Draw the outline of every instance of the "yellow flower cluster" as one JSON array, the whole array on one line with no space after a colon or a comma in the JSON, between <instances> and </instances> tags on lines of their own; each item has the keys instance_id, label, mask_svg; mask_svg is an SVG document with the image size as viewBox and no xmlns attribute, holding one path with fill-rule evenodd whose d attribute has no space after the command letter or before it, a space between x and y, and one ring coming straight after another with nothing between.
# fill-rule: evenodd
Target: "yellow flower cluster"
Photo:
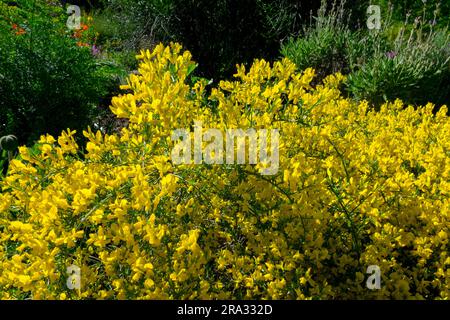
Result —
<instances>
[{"instance_id":1,"label":"yellow flower cluster","mask_svg":"<svg viewBox=\"0 0 450 320\"><path fill-rule=\"evenodd\" d=\"M256 60L249 70L239 65L234 81L222 81L212 89L205 80L193 78L191 73L195 66L189 53L176 43L140 53L139 74L130 76L124 94L113 99L111 109L119 117L129 119L129 125L118 134L84 131L88 141L84 149L77 146L70 129L56 139L48 135L41 137L37 153L22 146L19 160L12 160L8 175L0 184L0 298L5 299L311 299L381 299L450 299L450 246L449 241L450 209L450 123L445 105L434 115L431 104L417 109L405 107L400 100L384 105L379 112L370 110L366 102L357 103L341 96L339 88L343 75L331 75L314 88L310 86L315 70L297 71L293 63L286 59L270 64L263 60ZM258 165L173 164L170 157L174 143L170 136L174 129L193 127L194 121L202 121L204 127L225 130L231 128L279 129L279 172L271 176L260 175ZM371 265L380 266L381 288L373 291L366 287L367 269ZM68 284L67 268L72 265L80 267L80 286L72 290Z\"/></svg>"}]
</instances>

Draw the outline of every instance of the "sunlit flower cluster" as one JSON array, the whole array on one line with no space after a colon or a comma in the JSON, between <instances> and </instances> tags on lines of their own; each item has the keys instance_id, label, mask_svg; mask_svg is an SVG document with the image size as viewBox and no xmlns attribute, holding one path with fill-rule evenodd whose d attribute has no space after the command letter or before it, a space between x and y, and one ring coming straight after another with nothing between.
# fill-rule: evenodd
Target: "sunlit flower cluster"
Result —
<instances>
[{"instance_id":1,"label":"sunlit flower cluster","mask_svg":"<svg viewBox=\"0 0 450 320\"><path fill-rule=\"evenodd\" d=\"M370 110L366 102L357 103L342 96L338 88L344 77L340 74L330 75L319 85L311 87L314 69L299 71L287 58L272 64L258 59L249 70L239 65L234 81L222 81L212 89L207 81L191 76L195 65L189 53L175 43L140 53L139 73L130 75L124 94L113 99L111 109L118 117L128 119L129 125L118 134L109 135L87 129L84 134L88 141L83 147L76 145L73 131L68 130L59 137L41 136L37 152L21 146L20 159L11 161L9 173L0 184L0 298L11 299L304 299L394 298L399 299L450 299L449 193L450 189L450 123L445 106L433 115L431 104L417 109L404 106L400 100L383 105L379 112ZM193 164L173 165L170 156L174 143L171 139L172 130L192 127L195 121L201 121L207 127L223 130L234 128L279 129L279 172L271 177L259 174L259 165L224 165ZM375 264L381 269L381 290L368 290L366 268ZM72 290L67 285L67 268L72 265L80 266L81 288Z\"/></svg>"}]
</instances>

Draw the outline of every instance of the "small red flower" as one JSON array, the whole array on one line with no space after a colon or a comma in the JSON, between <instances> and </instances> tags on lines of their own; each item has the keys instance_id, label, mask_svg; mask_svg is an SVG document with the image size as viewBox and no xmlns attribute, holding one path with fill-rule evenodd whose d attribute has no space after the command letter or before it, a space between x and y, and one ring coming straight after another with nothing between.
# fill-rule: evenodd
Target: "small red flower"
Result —
<instances>
[{"instance_id":1,"label":"small red flower","mask_svg":"<svg viewBox=\"0 0 450 320\"><path fill-rule=\"evenodd\" d=\"M17 35L21 35L26 33L26 31L24 29L20 28L15 34Z\"/></svg>"},{"instance_id":2,"label":"small red flower","mask_svg":"<svg viewBox=\"0 0 450 320\"><path fill-rule=\"evenodd\" d=\"M16 23L12 24L12 29L15 30L16 30L15 35L21 35L26 33L26 30L20 27L16 24L14 24Z\"/></svg>"}]
</instances>

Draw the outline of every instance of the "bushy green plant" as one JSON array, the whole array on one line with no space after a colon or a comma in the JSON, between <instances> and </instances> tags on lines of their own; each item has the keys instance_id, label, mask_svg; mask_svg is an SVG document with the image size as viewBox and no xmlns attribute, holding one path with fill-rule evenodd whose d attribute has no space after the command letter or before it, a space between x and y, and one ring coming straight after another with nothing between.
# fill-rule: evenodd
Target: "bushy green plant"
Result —
<instances>
[{"instance_id":1,"label":"bushy green plant","mask_svg":"<svg viewBox=\"0 0 450 320\"><path fill-rule=\"evenodd\" d=\"M385 101L400 98L409 104L420 105L431 101L438 105L448 103L450 97L449 54L449 36L447 28L439 28L435 31L432 25L417 20L413 23L399 26L392 17L394 10L383 16L382 30L371 30L363 28L354 30L348 20L342 18L351 16L351 12L345 9L344 2L328 11L326 1L322 1L322 6L318 13L314 23L308 26L301 37L291 39L281 47L281 53L292 60L301 70L311 66L316 69L320 79L326 74L339 71L349 76L345 84L347 92L359 100L365 99L378 106Z\"/></svg>"},{"instance_id":2,"label":"bushy green plant","mask_svg":"<svg viewBox=\"0 0 450 320\"><path fill-rule=\"evenodd\" d=\"M413 30L406 39L401 32L398 38L391 46L389 51L378 51L359 69L349 75L347 82L347 89L358 99L366 99L372 101L376 106L386 101L398 98L415 105L424 104L430 101L439 104L449 103L450 93L450 68L449 35L446 29L440 31L432 32L425 35L418 30Z\"/></svg>"},{"instance_id":3,"label":"bushy green plant","mask_svg":"<svg viewBox=\"0 0 450 320\"><path fill-rule=\"evenodd\" d=\"M171 14L173 11L174 0L103 0L103 9L94 12L94 27L100 33L99 40L103 44L109 49L127 52L131 51L135 51L141 48L148 48L153 47L156 43L169 37L169 25L171 22Z\"/></svg>"},{"instance_id":4,"label":"bushy green plant","mask_svg":"<svg viewBox=\"0 0 450 320\"><path fill-rule=\"evenodd\" d=\"M329 74L337 72L349 73L351 65L348 58L350 45L352 45L356 48L363 48L363 45L357 45L359 44L351 31L345 16L344 4L342 1L339 6L332 7L328 12L326 1L322 1L322 5L313 22L305 27L302 35L297 38L290 38L287 42L282 45L281 50L282 55L290 58L297 66L301 71L313 65L318 75L316 81L319 81Z\"/></svg>"},{"instance_id":5,"label":"bushy green plant","mask_svg":"<svg viewBox=\"0 0 450 320\"><path fill-rule=\"evenodd\" d=\"M12 6L3 1L0 5L0 134L13 133L19 138L20 143L32 144L43 132L56 134L69 127L75 129L81 128L89 124L95 115L98 101L106 92L111 73L106 66L94 58L89 47L80 46L79 41L73 37L73 31L66 28L67 14L60 6L47 5L45 1L32 1L22 0L16 1L17 5Z\"/></svg>"},{"instance_id":6,"label":"bushy green plant","mask_svg":"<svg viewBox=\"0 0 450 320\"><path fill-rule=\"evenodd\" d=\"M384 0L379 0L377 1L370 1L380 6L385 16L387 14L391 15L390 11L392 11L392 19L396 22L403 22L407 16L412 20L419 18L423 23L434 24L444 27L448 25L450 14L450 1L440 0L404 0L400 1Z\"/></svg>"}]
</instances>

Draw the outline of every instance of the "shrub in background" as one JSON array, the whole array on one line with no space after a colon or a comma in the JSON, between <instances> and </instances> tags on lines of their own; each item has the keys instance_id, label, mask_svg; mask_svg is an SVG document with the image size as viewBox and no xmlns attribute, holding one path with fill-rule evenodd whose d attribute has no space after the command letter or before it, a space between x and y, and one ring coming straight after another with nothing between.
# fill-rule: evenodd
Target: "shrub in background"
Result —
<instances>
[{"instance_id":1,"label":"shrub in background","mask_svg":"<svg viewBox=\"0 0 450 320\"><path fill-rule=\"evenodd\" d=\"M192 71L195 66L190 54L177 45L161 46L140 55L140 74L130 76L126 93L113 99L112 110L117 116L129 120L129 125L118 134L84 131L88 141L81 159L71 130L56 138L42 135L35 151L20 147L20 159L13 160L7 177L0 184L0 251L0 298L7 299L437 299L450 299L449 191L450 167L448 159L450 122L444 107L434 115L431 106L405 109L400 100L384 105L379 112L369 110L366 102L357 103L341 96L337 88L344 77L339 73L325 78L322 84L312 88L310 83L315 71L297 72L294 64L287 59L270 64L263 60L256 60L249 70L239 65L234 81L221 81L207 92L203 79L192 84ZM252 128L279 129L279 171L271 176L259 175L262 164L230 165L188 164L174 165L171 159L173 129L192 128L195 120L203 121L203 128L217 128L223 134L229 128ZM378 265L381 271L381 290L368 290L366 270L369 265ZM79 266L82 277L79 291L67 288L68 268L73 265Z\"/></svg>"},{"instance_id":2,"label":"shrub in background","mask_svg":"<svg viewBox=\"0 0 450 320\"><path fill-rule=\"evenodd\" d=\"M308 26L300 37L292 38L281 46L281 53L295 62L300 69L312 66L317 69L318 81L328 73L339 71L350 76L345 84L347 93L358 99L366 99L378 107L385 101L400 98L406 103L417 105L424 104L431 101L437 104L443 104L448 103L450 95L449 80L449 61L450 57L449 34L447 28L439 28L435 30L432 25L422 23L418 21L414 24L409 24L398 26L390 16L384 18L381 30L353 29L348 20L342 18L352 16L345 7L344 2L326 11L326 2L322 2L321 8L318 12L315 23Z\"/></svg>"},{"instance_id":3,"label":"shrub in background","mask_svg":"<svg viewBox=\"0 0 450 320\"><path fill-rule=\"evenodd\" d=\"M43 133L57 134L68 127L75 129L82 128L91 123L96 113L96 104L105 93L111 78L111 69L92 55L91 48L74 36L73 31L67 29L66 24L67 16L61 7L47 5L45 1L32 1L23 0L17 1L17 6L9 6L4 1L0 3L0 123L0 134L15 134L21 143L31 144Z\"/></svg>"},{"instance_id":4,"label":"shrub in background","mask_svg":"<svg viewBox=\"0 0 450 320\"><path fill-rule=\"evenodd\" d=\"M164 40L170 38L170 26L174 4L174 0L105 0L101 2L102 8L92 12L94 19L94 26L100 35L99 40L105 47L113 51L134 52L142 48L149 48L154 46L159 42ZM135 60L133 56L133 64Z\"/></svg>"},{"instance_id":5,"label":"shrub in background","mask_svg":"<svg viewBox=\"0 0 450 320\"><path fill-rule=\"evenodd\" d=\"M439 31L433 31L427 34L422 34L417 30L412 30L409 37L405 39L401 33L398 39L385 51L376 50L375 54L360 68L348 76L347 89L357 100L366 99L373 102L377 106L386 101L399 98L410 104L419 105L430 101L438 105L443 104L448 104L450 100L450 58L449 35L446 29Z\"/></svg>"},{"instance_id":6,"label":"shrub in background","mask_svg":"<svg viewBox=\"0 0 450 320\"><path fill-rule=\"evenodd\" d=\"M298 37L291 38L281 46L281 54L291 59L301 71L313 65L317 74L316 82L322 80L325 76L339 71L345 74L350 72L351 62L349 59L349 46L355 43L356 38L349 26L349 21L342 1L339 6L335 6L327 10L326 2L322 1L321 7L314 19L315 21L305 26L302 35ZM363 48L362 45L357 48Z\"/></svg>"},{"instance_id":7,"label":"shrub in background","mask_svg":"<svg viewBox=\"0 0 450 320\"><path fill-rule=\"evenodd\" d=\"M113 50L131 51L142 48L151 48L158 42L178 41L190 49L196 59L205 62L195 71L201 76L218 79L231 77L234 71L234 66L238 63L251 63L254 58L276 59L279 54L279 47L281 40L300 30L302 24L308 21L311 10L316 11L320 4L314 0L301 1L277 0L217 0L213 1L199 0L142 0L138 1L124 0L105 0L105 10L97 11L95 15L96 24L101 35L101 39L107 46Z\"/></svg>"}]
</instances>

